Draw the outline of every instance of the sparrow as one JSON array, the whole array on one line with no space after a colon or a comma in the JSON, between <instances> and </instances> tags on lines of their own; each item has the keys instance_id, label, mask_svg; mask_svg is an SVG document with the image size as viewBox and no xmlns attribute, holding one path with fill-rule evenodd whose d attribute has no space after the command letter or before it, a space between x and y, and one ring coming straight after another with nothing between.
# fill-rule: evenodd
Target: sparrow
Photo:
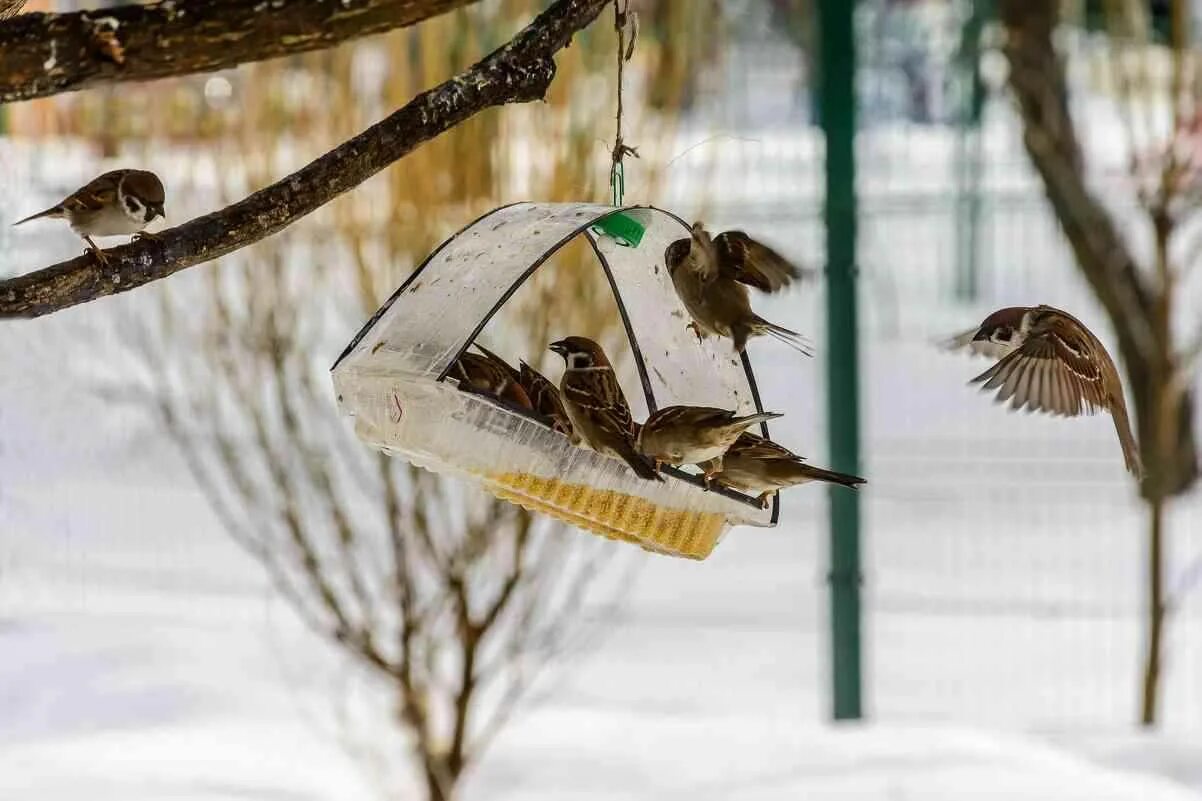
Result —
<instances>
[{"instance_id":1,"label":"sparrow","mask_svg":"<svg viewBox=\"0 0 1202 801\"><path fill-rule=\"evenodd\" d=\"M1046 305L1033 307L1008 307L992 313L980 325L949 340L946 344L949 348L966 347L975 353L998 359L996 364L969 382L983 384L982 390L997 390L996 402L1011 401L1011 410L1043 411L1054 415L1075 416L1108 410L1112 418L1127 468L1138 480L1144 475L1139 449L1131 429L1121 381L1114 362L1100 341L1084 324L1066 312Z\"/></svg>"},{"instance_id":2,"label":"sparrow","mask_svg":"<svg viewBox=\"0 0 1202 801\"><path fill-rule=\"evenodd\" d=\"M532 400L535 411L541 416L548 420L551 428L569 437L575 444L579 444L580 438L575 433L558 388L548 379L524 361L519 361L519 382Z\"/></svg>"},{"instance_id":3,"label":"sparrow","mask_svg":"<svg viewBox=\"0 0 1202 801\"><path fill-rule=\"evenodd\" d=\"M746 429L756 423L780 417L781 413L767 412L738 416L732 411L710 407L674 405L659 410L650 415L642 425L636 437L638 451L654 459L657 468L663 463L674 465L708 463L705 474L707 482L711 474L721 470L723 455Z\"/></svg>"},{"instance_id":4,"label":"sparrow","mask_svg":"<svg viewBox=\"0 0 1202 801\"><path fill-rule=\"evenodd\" d=\"M740 231L726 231L712 238L701 223L693 224L691 237L673 241L665 250L665 263L679 297L693 319L690 325L700 338L710 334L729 337L733 340L736 351L742 353L749 337L768 334L806 355L813 355L809 342L796 332L764 320L752 311L747 287L751 286L768 293L777 292L803 276L801 270L768 247L752 239Z\"/></svg>"},{"instance_id":5,"label":"sparrow","mask_svg":"<svg viewBox=\"0 0 1202 801\"><path fill-rule=\"evenodd\" d=\"M529 397L516 378L516 371L506 363L493 355L483 355L475 353L464 352L455 360L447 374L458 381L460 390L491 396L522 410L533 411L534 407Z\"/></svg>"},{"instance_id":6,"label":"sparrow","mask_svg":"<svg viewBox=\"0 0 1202 801\"><path fill-rule=\"evenodd\" d=\"M745 431L724 454L720 468L711 475L712 482L747 493L759 493L757 498L762 508L767 508L770 499L779 489L815 481L838 484L853 489L867 481L862 478L806 464L802 458L775 442Z\"/></svg>"},{"instance_id":7,"label":"sparrow","mask_svg":"<svg viewBox=\"0 0 1202 801\"><path fill-rule=\"evenodd\" d=\"M5 20L15 16L20 12L26 1L27 0L0 0L0 20Z\"/></svg>"},{"instance_id":8,"label":"sparrow","mask_svg":"<svg viewBox=\"0 0 1202 801\"><path fill-rule=\"evenodd\" d=\"M624 460L638 476L648 480L662 481L650 459L638 452L635 443L635 430L629 406L610 362L600 345L585 337L572 336L550 344L549 349L563 357L566 367L560 384L562 401L575 433L595 451Z\"/></svg>"},{"instance_id":9,"label":"sparrow","mask_svg":"<svg viewBox=\"0 0 1202 801\"><path fill-rule=\"evenodd\" d=\"M136 238L153 236L143 231L154 218L165 216L164 207L165 197L163 185L154 173L142 170L122 169L103 174L76 191L55 206L14 223L18 225L41 218L67 219L73 231L84 239L92 253L100 264L107 265L107 259L90 237L96 236L112 236L133 234Z\"/></svg>"}]
</instances>

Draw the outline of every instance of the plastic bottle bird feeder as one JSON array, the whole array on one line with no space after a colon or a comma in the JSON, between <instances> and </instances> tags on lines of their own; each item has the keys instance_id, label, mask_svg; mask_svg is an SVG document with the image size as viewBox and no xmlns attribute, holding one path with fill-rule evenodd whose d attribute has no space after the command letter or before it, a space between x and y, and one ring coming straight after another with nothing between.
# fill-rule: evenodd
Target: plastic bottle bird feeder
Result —
<instances>
[{"instance_id":1,"label":"plastic bottle bird feeder","mask_svg":"<svg viewBox=\"0 0 1202 801\"><path fill-rule=\"evenodd\" d=\"M637 394L641 394L649 412L670 404L708 405L746 412L762 410L749 360L735 353L729 339L697 341L662 261L667 245L690 233L687 224L670 213L651 207L621 208L592 204L519 203L492 211L440 245L371 318L331 369L339 404L355 421L356 435L368 444L433 471L470 477L494 495L609 538L631 542L660 553L703 560L732 525L773 526L779 517L779 499L765 510L751 497L719 487L707 491L699 475L665 467L664 483L639 479L624 463L576 445L535 418L485 396L458 390L448 371L502 305L555 252L574 237L586 235L612 289L633 354L641 386L623 386L638 419Z\"/></svg>"}]
</instances>

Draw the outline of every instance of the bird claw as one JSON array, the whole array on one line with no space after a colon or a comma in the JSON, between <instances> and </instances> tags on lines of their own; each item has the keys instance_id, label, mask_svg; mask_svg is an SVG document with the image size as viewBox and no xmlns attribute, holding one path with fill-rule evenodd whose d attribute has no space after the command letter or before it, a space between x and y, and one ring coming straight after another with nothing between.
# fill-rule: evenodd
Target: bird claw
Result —
<instances>
[{"instance_id":1,"label":"bird claw","mask_svg":"<svg viewBox=\"0 0 1202 801\"><path fill-rule=\"evenodd\" d=\"M103 252L103 251L97 248L92 248L86 252L91 254L99 265L104 268L108 268L110 264L108 257Z\"/></svg>"},{"instance_id":2,"label":"bird claw","mask_svg":"<svg viewBox=\"0 0 1202 801\"><path fill-rule=\"evenodd\" d=\"M704 335L695 320L687 324L686 328L692 330L696 337L699 344L704 340Z\"/></svg>"},{"instance_id":3,"label":"bird claw","mask_svg":"<svg viewBox=\"0 0 1202 801\"><path fill-rule=\"evenodd\" d=\"M138 241L145 240L153 242L157 242L161 240L160 235L145 231L137 232L132 235L132 241Z\"/></svg>"}]
</instances>

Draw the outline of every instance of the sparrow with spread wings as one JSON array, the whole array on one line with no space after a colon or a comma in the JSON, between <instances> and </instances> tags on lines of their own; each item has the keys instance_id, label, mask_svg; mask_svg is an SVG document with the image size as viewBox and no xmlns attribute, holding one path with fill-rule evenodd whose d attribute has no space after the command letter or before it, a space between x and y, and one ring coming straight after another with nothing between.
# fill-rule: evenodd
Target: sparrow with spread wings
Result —
<instances>
[{"instance_id":1,"label":"sparrow with spread wings","mask_svg":"<svg viewBox=\"0 0 1202 801\"><path fill-rule=\"evenodd\" d=\"M691 236L672 242L665 251L665 262L677 294L694 321L690 324L700 338L710 334L732 338L737 353L743 351L749 338L764 335L772 336L806 355L812 355L810 343L797 332L772 323L755 314L751 309L748 286L770 293L779 291L802 277L803 271L770 248L739 231L726 231L712 238L701 223L693 224Z\"/></svg>"},{"instance_id":2,"label":"sparrow with spread wings","mask_svg":"<svg viewBox=\"0 0 1202 801\"><path fill-rule=\"evenodd\" d=\"M571 336L551 344L549 348L564 358L566 367L560 384L562 401L576 435L597 452L622 459L643 479L662 481L650 459L637 451L635 443L635 427L628 404L609 359L599 344L585 337Z\"/></svg>"},{"instance_id":3,"label":"sparrow with spread wings","mask_svg":"<svg viewBox=\"0 0 1202 801\"><path fill-rule=\"evenodd\" d=\"M739 416L733 411L710 407L675 405L663 408L651 414L638 430L636 444L639 451L653 459L658 467L664 463L675 465L708 463L705 474L708 483L710 474L721 470L723 455L746 429L757 423L779 417L781 413L763 412Z\"/></svg>"},{"instance_id":4,"label":"sparrow with spread wings","mask_svg":"<svg viewBox=\"0 0 1202 801\"><path fill-rule=\"evenodd\" d=\"M745 431L725 453L719 465L702 465L715 483L741 491L757 494L761 506L766 508L771 497L781 489L814 481L838 484L853 489L868 482L862 478L806 464L803 458L770 440Z\"/></svg>"},{"instance_id":5,"label":"sparrow with spread wings","mask_svg":"<svg viewBox=\"0 0 1202 801\"><path fill-rule=\"evenodd\" d=\"M997 359L996 364L970 381L983 384L982 390L996 390L997 402L1010 401L1011 410L1040 411L1060 416L1077 416L1107 410L1111 415L1127 468L1139 481L1143 472L1138 445L1131 429L1121 381L1114 362L1100 341L1080 321L1063 311L1044 305L1034 307L1013 307L1001 309L988 316L979 327L965 332L946 343L950 348L967 348L975 353Z\"/></svg>"}]
</instances>

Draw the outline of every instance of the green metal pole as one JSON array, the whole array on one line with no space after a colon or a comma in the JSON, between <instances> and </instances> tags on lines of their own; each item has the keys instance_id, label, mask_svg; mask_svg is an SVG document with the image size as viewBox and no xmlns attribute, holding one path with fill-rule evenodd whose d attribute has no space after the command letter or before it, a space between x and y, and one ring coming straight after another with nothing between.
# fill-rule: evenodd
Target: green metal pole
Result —
<instances>
[{"instance_id":1,"label":"green metal pole","mask_svg":"<svg viewBox=\"0 0 1202 801\"><path fill-rule=\"evenodd\" d=\"M857 211L855 188L855 71L854 0L819 0L820 94L821 121L826 141L826 179L825 218L827 241L827 380L829 448L834 469L859 475L859 412L856 261ZM833 697L833 715L836 720L862 717L861 690L860 516L857 493L840 487L830 488L829 576Z\"/></svg>"}]
</instances>

